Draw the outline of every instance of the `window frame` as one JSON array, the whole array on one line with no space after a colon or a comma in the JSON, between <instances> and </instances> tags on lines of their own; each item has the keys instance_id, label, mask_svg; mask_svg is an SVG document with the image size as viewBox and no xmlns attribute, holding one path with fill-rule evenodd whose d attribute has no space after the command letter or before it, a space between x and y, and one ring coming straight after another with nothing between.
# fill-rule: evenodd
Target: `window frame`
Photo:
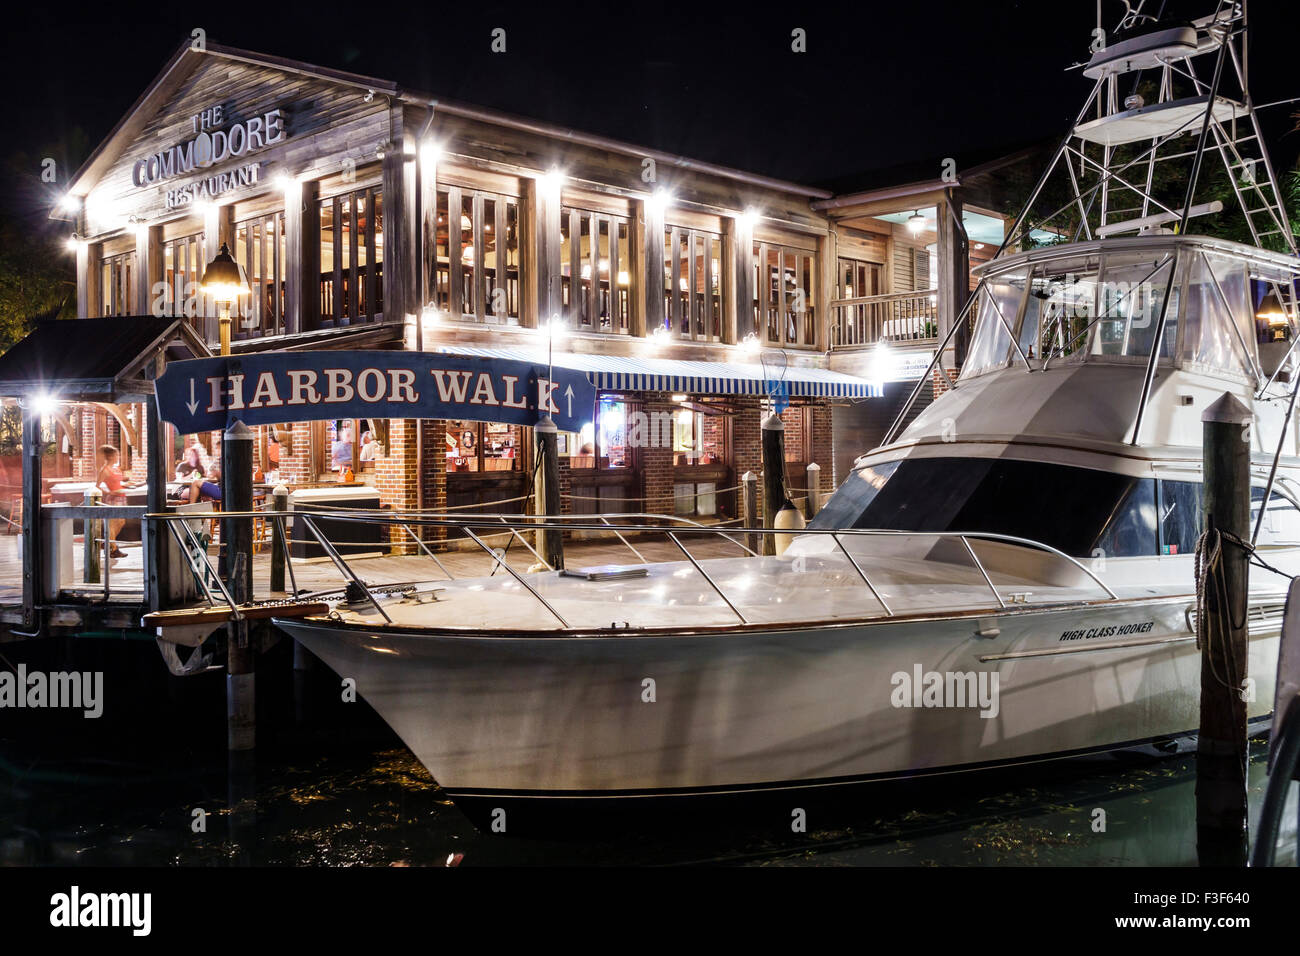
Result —
<instances>
[{"instance_id":1,"label":"window frame","mask_svg":"<svg viewBox=\"0 0 1300 956\"><path fill-rule=\"evenodd\" d=\"M753 271L753 322L759 339L764 345L802 349L816 349L818 340L816 298L818 267L818 252L783 243L754 239L751 259ZM792 257L796 292L802 285L806 293L806 312L791 312L787 307L786 270L791 267L788 257ZM779 264L773 268L768 265L769 252L775 251ZM770 279L774 273L777 277L774 300ZM772 336L774 317L779 322L778 335ZM796 333L791 335L791 325Z\"/></svg>"},{"instance_id":2,"label":"window frame","mask_svg":"<svg viewBox=\"0 0 1300 956\"><path fill-rule=\"evenodd\" d=\"M383 231L383 184L377 180L321 197L317 202L315 212L320 240L320 266L319 313L322 324L331 323L327 327L343 327L356 323L381 321L383 317L383 247L376 241L374 212L377 198L380 212L380 235ZM364 200L366 212L364 235L365 266L359 265L359 244L358 199ZM326 230L323 217L328 204L333 218L330 232L331 261L327 264L324 249ZM343 262L345 220L347 224L349 261L345 268ZM349 203L346 218L343 214L343 202ZM361 311L358 304L364 304L365 312Z\"/></svg>"},{"instance_id":3,"label":"window frame","mask_svg":"<svg viewBox=\"0 0 1300 956\"><path fill-rule=\"evenodd\" d=\"M718 343L723 341L724 331L724 244L721 234L688 226L666 223L664 229L665 272L664 279L664 325L674 337L687 341ZM683 247L689 267L689 276L682 274ZM704 292L697 291L695 279L698 274L702 278ZM717 252L718 268L713 268L715 243ZM687 287L684 291L680 286L685 277ZM702 241L704 248L703 254L698 247ZM717 292L712 291L716 280ZM697 259L702 266L697 268Z\"/></svg>"},{"instance_id":4,"label":"window frame","mask_svg":"<svg viewBox=\"0 0 1300 956\"><path fill-rule=\"evenodd\" d=\"M239 328L248 335L257 337L283 334L285 330L285 283L288 253L284 209L249 217L234 223L233 234L236 259L244 269L249 282L250 294L240 297L242 317ZM271 311L269 325L265 307L269 303L261 293L263 283L267 280L266 264L268 257L271 261L270 281L276 293L270 297ZM242 230L245 234L243 241L239 238Z\"/></svg>"},{"instance_id":5,"label":"window frame","mask_svg":"<svg viewBox=\"0 0 1300 956\"><path fill-rule=\"evenodd\" d=\"M560 267L561 301L571 329L613 335L631 334L634 280L632 268L622 269L620 245L620 230L626 232L628 267L635 261L631 217L586 208L579 205L562 205L560 215L561 231L560 240L561 260ZM606 274L608 290L601 292L601 225L606 226L608 249ZM607 328L600 322L602 295L608 299ZM618 276L624 270L629 275L626 286L619 283ZM588 243L588 253L585 259L582 254L582 241L585 237ZM590 269L590 280L584 279L582 271L584 265ZM575 289L579 290L584 308L580 308ZM567 262L563 255L566 242L568 247ZM585 221L586 230L579 228ZM576 231L579 241L573 241Z\"/></svg>"},{"instance_id":6,"label":"window frame","mask_svg":"<svg viewBox=\"0 0 1300 956\"><path fill-rule=\"evenodd\" d=\"M453 320L489 325L518 326L522 324L523 263L521 238L522 212L520 198L514 195L450 183L439 183L436 188L435 217L445 210L446 241L446 264L439 257L440 237L436 235L425 255L431 256L434 281L433 305ZM505 289L505 309L501 312L489 312L487 307L493 297L487 290L487 268L485 264L484 237L486 232L485 205L489 201L493 202L492 229L496 262L493 288ZM466 290L465 242L460 222L466 198L470 201L470 240L467 247L474 249L469 266L469 286ZM511 232L508 210L513 207L514 264L512 277L508 243Z\"/></svg>"}]
</instances>

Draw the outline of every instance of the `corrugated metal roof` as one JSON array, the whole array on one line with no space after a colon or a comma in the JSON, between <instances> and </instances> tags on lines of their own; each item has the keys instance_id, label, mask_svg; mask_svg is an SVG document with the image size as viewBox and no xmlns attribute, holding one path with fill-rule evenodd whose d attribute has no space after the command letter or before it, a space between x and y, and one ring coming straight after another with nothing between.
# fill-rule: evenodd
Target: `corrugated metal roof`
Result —
<instances>
[{"instance_id":1,"label":"corrugated metal roof","mask_svg":"<svg viewBox=\"0 0 1300 956\"><path fill-rule=\"evenodd\" d=\"M767 370L761 365L599 355L557 352L552 359L555 366L583 372L597 388L621 391L662 391L709 395L766 395L783 385L792 397L861 398L880 396L883 391L878 383L825 369L793 366ZM438 350L448 354L507 359L547 364L546 350L502 347L440 346Z\"/></svg>"}]
</instances>

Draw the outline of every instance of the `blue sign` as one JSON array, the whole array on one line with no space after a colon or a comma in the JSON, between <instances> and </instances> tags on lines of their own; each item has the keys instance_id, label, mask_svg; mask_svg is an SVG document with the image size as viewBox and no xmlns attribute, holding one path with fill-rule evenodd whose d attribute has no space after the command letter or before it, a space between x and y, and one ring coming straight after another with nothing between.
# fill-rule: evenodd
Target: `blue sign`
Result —
<instances>
[{"instance_id":1,"label":"blue sign","mask_svg":"<svg viewBox=\"0 0 1300 956\"><path fill-rule=\"evenodd\" d=\"M596 392L584 373L556 368L552 377L544 363L401 351L305 351L260 353L171 362L155 384L159 417L185 432L223 429L236 419L250 425L347 418L465 419L531 426L547 411L560 430L575 431L592 419Z\"/></svg>"}]
</instances>

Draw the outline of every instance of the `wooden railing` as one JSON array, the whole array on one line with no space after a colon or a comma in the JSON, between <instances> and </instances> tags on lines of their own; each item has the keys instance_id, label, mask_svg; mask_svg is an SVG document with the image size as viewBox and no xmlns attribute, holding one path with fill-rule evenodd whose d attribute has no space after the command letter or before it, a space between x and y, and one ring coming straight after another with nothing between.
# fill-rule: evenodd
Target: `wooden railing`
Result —
<instances>
[{"instance_id":1,"label":"wooden railing","mask_svg":"<svg viewBox=\"0 0 1300 956\"><path fill-rule=\"evenodd\" d=\"M931 289L831 301L830 332L831 348L840 350L872 347L878 342L926 344L937 340L937 290Z\"/></svg>"}]
</instances>

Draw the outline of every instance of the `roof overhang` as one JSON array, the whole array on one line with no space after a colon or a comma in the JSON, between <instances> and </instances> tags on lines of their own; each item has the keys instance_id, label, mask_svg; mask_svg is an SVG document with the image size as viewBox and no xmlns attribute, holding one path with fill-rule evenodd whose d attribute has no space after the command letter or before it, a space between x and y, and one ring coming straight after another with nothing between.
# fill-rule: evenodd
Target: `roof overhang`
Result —
<instances>
[{"instance_id":1,"label":"roof overhang","mask_svg":"<svg viewBox=\"0 0 1300 956\"><path fill-rule=\"evenodd\" d=\"M54 320L43 322L0 358L0 396L25 398L38 395L59 401L80 401L126 403L150 400L153 393L153 378L159 358L196 358L210 356L209 349L184 318L116 317L111 318ZM76 343L76 349L70 352L70 343Z\"/></svg>"}]
</instances>

